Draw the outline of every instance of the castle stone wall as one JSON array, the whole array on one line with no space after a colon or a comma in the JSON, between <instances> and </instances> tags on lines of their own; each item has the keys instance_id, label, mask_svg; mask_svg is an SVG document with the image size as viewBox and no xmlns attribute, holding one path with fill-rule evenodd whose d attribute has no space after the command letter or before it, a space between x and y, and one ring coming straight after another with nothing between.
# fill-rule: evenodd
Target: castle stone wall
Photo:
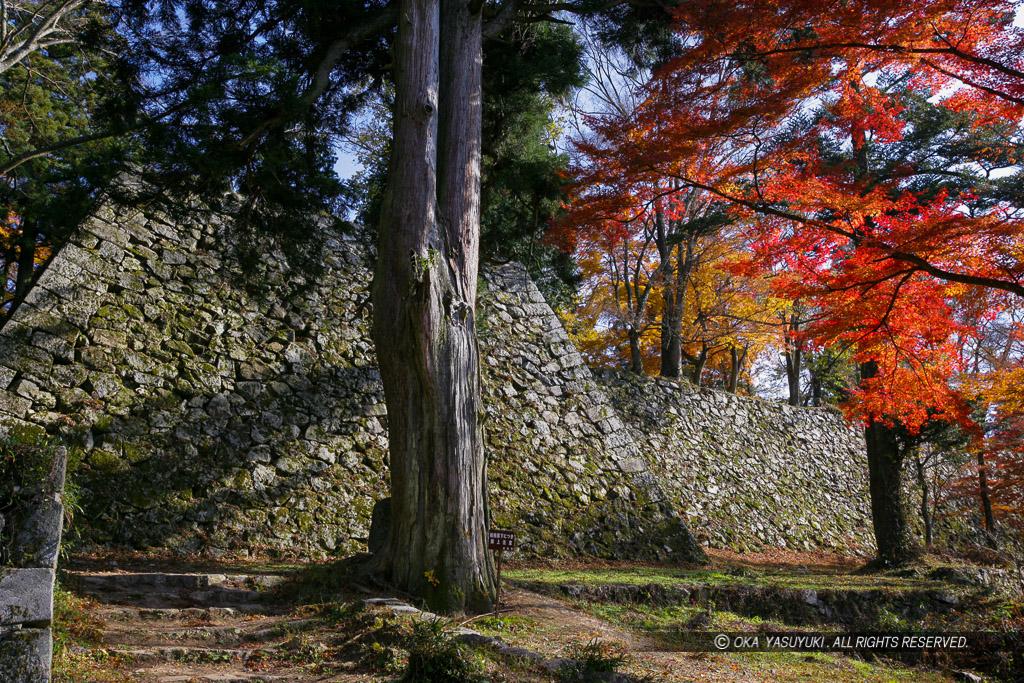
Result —
<instances>
[{"instance_id":1,"label":"castle stone wall","mask_svg":"<svg viewBox=\"0 0 1024 683\"><path fill-rule=\"evenodd\" d=\"M369 333L371 256L360 239L324 231L324 273L313 282L288 268L284 255L273 251L247 279L224 244L230 241L223 220L172 224L162 215L104 206L53 259L26 300L0 332L0 422L61 434L82 460L73 476L83 491L84 512L76 517L77 532L97 544L160 547L219 555L286 551L315 557L364 549L373 502L387 494L387 418ZM597 381L522 266L510 264L486 271L478 315L482 345L486 441L494 523L519 530L524 553L560 557L581 552L607 557L676 557L689 540L680 512L705 541L716 545L839 545L857 534L866 510L863 464L856 439L833 414L802 411L650 381L650 397L629 381Z\"/></svg>"}]
</instances>

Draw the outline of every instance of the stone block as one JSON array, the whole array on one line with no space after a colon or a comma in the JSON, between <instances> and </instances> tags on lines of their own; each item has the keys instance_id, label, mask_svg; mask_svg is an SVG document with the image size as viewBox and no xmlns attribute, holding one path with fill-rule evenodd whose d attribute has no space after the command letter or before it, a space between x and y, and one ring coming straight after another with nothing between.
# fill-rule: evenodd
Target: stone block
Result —
<instances>
[{"instance_id":1,"label":"stone block","mask_svg":"<svg viewBox=\"0 0 1024 683\"><path fill-rule=\"evenodd\" d=\"M56 567L59 552L64 509L57 495L48 495L32 509L19 511L12 522L11 560L14 565L25 567Z\"/></svg>"},{"instance_id":2,"label":"stone block","mask_svg":"<svg viewBox=\"0 0 1024 683\"><path fill-rule=\"evenodd\" d=\"M31 401L14 395L5 391L0 393L0 414L5 414L20 418L24 417L31 407Z\"/></svg>"},{"instance_id":3,"label":"stone block","mask_svg":"<svg viewBox=\"0 0 1024 683\"><path fill-rule=\"evenodd\" d=\"M41 627L51 624L53 613L53 591L55 570L51 568L38 568L16 569L7 568L0 570L0 627L9 627L20 624Z\"/></svg>"},{"instance_id":4,"label":"stone block","mask_svg":"<svg viewBox=\"0 0 1024 683\"><path fill-rule=\"evenodd\" d=\"M52 659L52 633L50 628L42 629L16 629L5 634L0 630L0 679L6 683L49 683Z\"/></svg>"},{"instance_id":5,"label":"stone block","mask_svg":"<svg viewBox=\"0 0 1024 683\"><path fill-rule=\"evenodd\" d=\"M127 245L129 237L126 231L116 224L112 224L96 219L92 219L83 224L82 229L102 239L121 246Z\"/></svg>"}]
</instances>

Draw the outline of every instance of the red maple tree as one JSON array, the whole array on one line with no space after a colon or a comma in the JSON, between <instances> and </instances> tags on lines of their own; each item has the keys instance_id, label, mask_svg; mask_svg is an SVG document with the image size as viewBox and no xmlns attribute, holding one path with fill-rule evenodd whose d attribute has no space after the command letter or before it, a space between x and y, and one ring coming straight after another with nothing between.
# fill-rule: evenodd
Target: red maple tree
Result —
<instances>
[{"instance_id":1,"label":"red maple tree","mask_svg":"<svg viewBox=\"0 0 1024 683\"><path fill-rule=\"evenodd\" d=\"M898 436L937 418L958 423L982 439L984 428L971 420L969 399L979 397L1003 405L1020 405L1021 384L982 391L964 379L969 359L964 353L980 322L1000 317L1014 298L1024 296L1024 227L1012 202L979 199L964 187L927 184L935 170L917 158L899 159L885 153L914 133L915 122L903 114L907 97L926 99L961 117L961 139L992 125L1016 130L1024 109L1024 32L1012 25L1015 7L1011 2L932 0L918 3L787 1L770 3L697 0L674 9L679 55L654 73L643 105L629 117L609 115L589 121L600 146L584 141L579 148L601 162L578 170L582 187L604 187L595 208L616 207L628 188L661 184L698 189L731 205L739 218L754 226L754 256L737 268L775 274L779 294L811 303L820 314L804 333L813 344L851 347L862 377L846 409L865 425L876 537L882 564L900 563L915 557L899 495L904 449ZM979 146L971 163L983 164L990 150ZM715 162L696 167L691 160L707 158L710 148ZM886 160L884 169L874 167L880 155Z\"/></svg>"}]
</instances>

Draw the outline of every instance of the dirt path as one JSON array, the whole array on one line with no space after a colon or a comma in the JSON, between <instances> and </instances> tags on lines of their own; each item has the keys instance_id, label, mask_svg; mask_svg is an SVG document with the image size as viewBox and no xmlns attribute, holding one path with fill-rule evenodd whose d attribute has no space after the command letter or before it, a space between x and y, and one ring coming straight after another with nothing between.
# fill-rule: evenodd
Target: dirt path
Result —
<instances>
[{"instance_id":1,"label":"dirt path","mask_svg":"<svg viewBox=\"0 0 1024 683\"><path fill-rule=\"evenodd\" d=\"M879 665L872 666L837 655L814 655L761 653L743 654L693 653L673 651L666 644L612 624L564 601L518 588L509 588L503 596L501 618L505 621L515 622L516 616L524 621L522 630L509 632L487 631L500 636L510 644L532 650L548 657L567 656L574 644L596 640L616 645L630 654L631 663L623 670L637 676L648 676L657 681L706 683L771 683L782 681L814 683L848 681L888 683L895 681L918 681L932 683L955 680L935 672L922 672Z\"/></svg>"},{"instance_id":2,"label":"dirt path","mask_svg":"<svg viewBox=\"0 0 1024 683\"><path fill-rule=\"evenodd\" d=\"M283 578L270 574L175 573L165 570L117 572L73 571L77 588L100 602L94 614L104 621L101 649L131 667L133 681L160 683L305 683L387 680L387 675L345 671L347 663L338 661L335 649L340 635L324 622L311 618L310 608L268 599L268 590ZM546 659L569 657L582 642L609 643L630 654L625 672L654 681L704 683L745 683L843 681L854 683L909 681L936 683L952 680L936 674L873 667L832 655L683 653L672 650L670 645L599 618L564 600L506 585L501 615L467 620L464 625L541 655ZM544 673L530 672L525 679L550 680Z\"/></svg>"}]
</instances>

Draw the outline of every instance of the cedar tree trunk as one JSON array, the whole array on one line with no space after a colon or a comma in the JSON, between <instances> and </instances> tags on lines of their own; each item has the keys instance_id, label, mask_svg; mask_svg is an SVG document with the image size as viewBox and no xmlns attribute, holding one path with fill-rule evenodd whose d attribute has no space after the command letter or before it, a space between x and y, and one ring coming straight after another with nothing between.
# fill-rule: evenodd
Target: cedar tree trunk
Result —
<instances>
[{"instance_id":1,"label":"cedar tree trunk","mask_svg":"<svg viewBox=\"0 0 1024 683\"><path fill-rule=\"evenodd\" d=\"M392 154L381 220L378 258L372 292L375 342L388 411L392 502L390 531L383 550L372 558L367 570L384 576L401 589L425 598L432 610L447 612L489 612L496 597L495 573L486 542L488 520L485 467L478 413L480 406L479 360L475 329L480 197L481 97L481 16L466 0L402 0L394 54L396 90Z\"/></svg>"}]
</instances>

